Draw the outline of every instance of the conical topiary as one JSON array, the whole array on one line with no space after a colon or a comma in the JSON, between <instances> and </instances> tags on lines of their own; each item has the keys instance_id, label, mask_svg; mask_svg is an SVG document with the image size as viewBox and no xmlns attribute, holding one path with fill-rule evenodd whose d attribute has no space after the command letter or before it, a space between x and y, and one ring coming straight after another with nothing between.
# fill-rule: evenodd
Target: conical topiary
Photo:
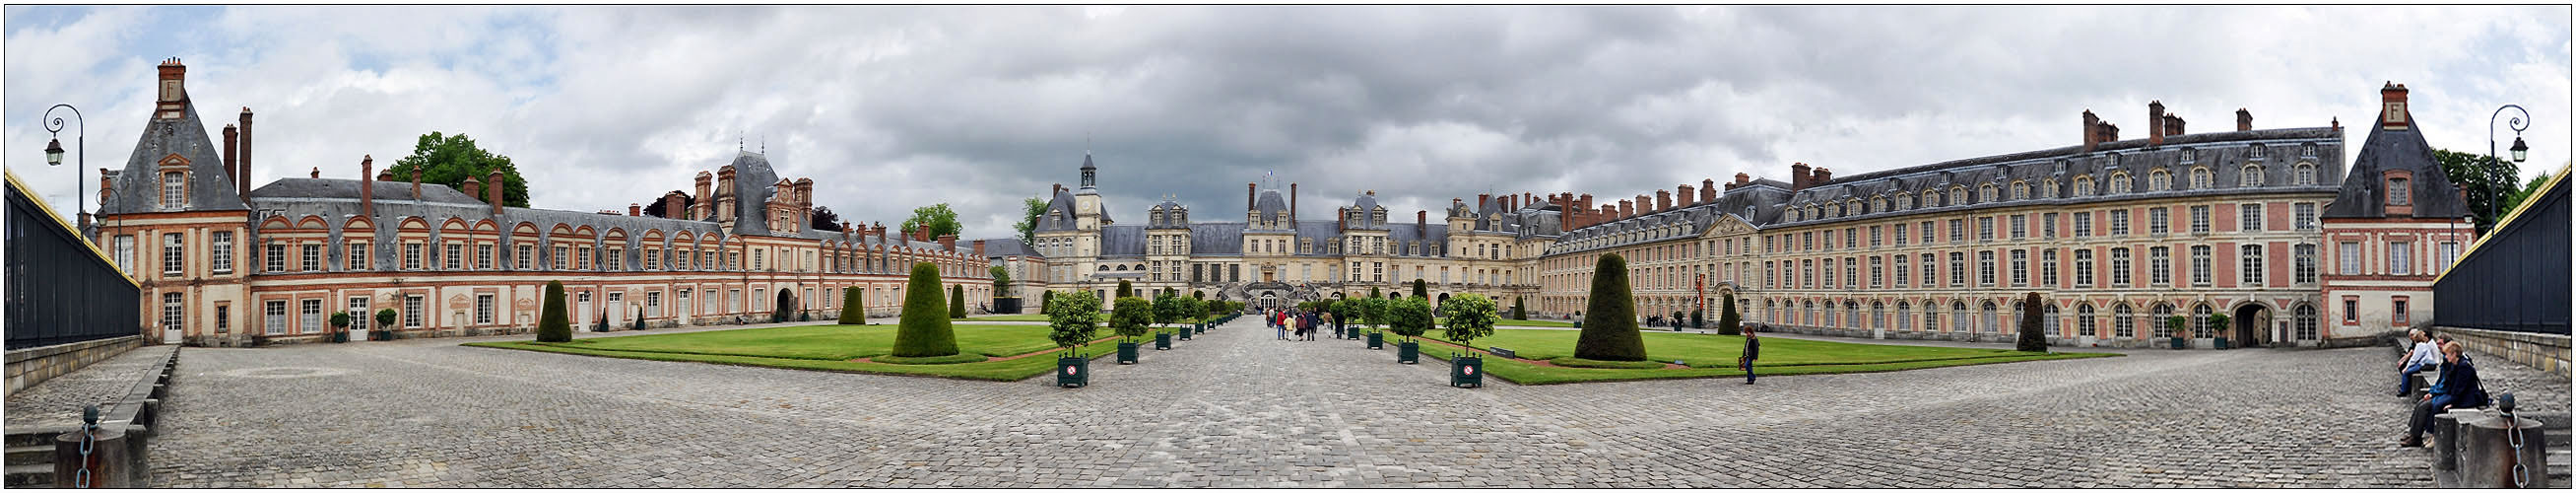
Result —
<instances>
[{"instance_id":1,"label":"conical topiary","mask_svg":"<svg viewBox=\"0 0 2576 493\"><path fill-rule=\"evenodd\" d=\"M962 286L951 285L948 299L949 303L948 309L950 319L962 319L966 318L966 312L963 297Z\"/></svg>"},{"instance_id":2,"label":"conical topiary","mask_svg":"<svg viewBox=\"0 0 2576 493\"><path fill-rule=\"evenodd\" d=\"M925 262L915 264L908 282L898 330L890 355L905 357L946 356L959 354L950 320L942 311L944 302L937 265Z\"/></svg>"},{"instance_id":3,"label":"conical topiary","mask_svg":"<svg viewBox=\"0 0 2576 493\"><path fill-rule=\"evenodd\" d=\"M1121 279L1118 284L1115 292L1116 297L1112 299L1122 298L1134 297L1134 290L1130 281Z\"/></svg>"},{"instance_id":4,"label":"conical topiary","mask_svg":"<svg viewBox=\"0 0 2576 493\"><path fill-rule=\"evenodd\" d=\"M844 325L863 325L865 321L864 310L861 299L861 290L857 287L845 287L841 310L836 323Z\"/></svg>"},{"instance_id":5,"label":"conical topiary","mask_svg":"<svg viewBox=\"0 0 2576 493\"><path fill-rule=\"evenodd\" d=\"M1646 357L1641 335L1636 323L1629 282L1623 257L1615 254L1605 254L1597 261L1583 325L1575 349L1576 358L1609 361L1643 361Z\"/></svg>"},{"instance_id":6,"label":"conical topiary","mask_svg":"<svg viewBox=\"0 0 2576 493\"><path fill-rule=\"evenodd\" d=\"M569 323L563 287L559 281L549 281L544 289L540 320L537 330L537 341L542 342L570 342L572 332Z\"/></svg>"},{"instance_id":7,"label":"conical topiary","mask_svg":"<svg viewBox=\"0 0 2576 493\"><path fill-rule=\"evenodd\" d=\"M1740 327L1741 322L1732 293L1727 293L1723 295L1718 328L1720 334L1727 335L1741 335Z\"/></svg>"},{"instance_id":8,"label":"conical topiary","mask_svg":"<svg viewBox=\"0 0 2576 493\"><path fill-rule=\"evenodd\" d=\"M1427 285L1425 281L1421 279L1416 279L1412 284L1412 295L1417 298L1421 298L1428 299L1427 292Z\"/></svg>"},{"instance_id":9,"label":"conical topiary","mask_svg":"<svg viewBox=\"0 0 2576 493\"><path fill-rule=\"evenodd\" d=\"M2020 321L2019 336L2015 346L2018 351L2044 352L2048 349L2042 328L2044 321L2041 295L2034 291L2026 294Z\"/></svg>"}]
</instances>

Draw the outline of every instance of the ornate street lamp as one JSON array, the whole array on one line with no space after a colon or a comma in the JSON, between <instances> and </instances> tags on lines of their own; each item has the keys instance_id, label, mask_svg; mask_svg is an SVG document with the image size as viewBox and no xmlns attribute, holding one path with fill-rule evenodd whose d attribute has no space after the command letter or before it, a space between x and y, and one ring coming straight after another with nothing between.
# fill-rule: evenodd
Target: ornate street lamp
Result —
<instances>
[{"instance_id":1,"label":"ornate street lamp","mask_svg":"<svg viewBox=\"0 0 2576 493\"><path fill-rule=\"evenodd\" d=\"M58 166L62 164L64 149L59 145L58 132L66 127L63 118L53 116L55 110L69 109L80 128L76 135L76 150L81 151L76 166L75 196L76 200L75 220L82 228L87 226L87 218L85 206L85 195L81 192L85 177L85 134L86 128L85 119L76 108L66 103L53 106L45 112L44 126L52 137L45 151L49 166Z\"/></svg>"},{"instance_id":2,"label":"ornate street lamp","mask_svg":"<svg viewBox=\"0 0 2576 493\"><path fill-rule=\"evenodd\" d=\"M2521 133L2528 128L2529 113L2518 105L2506 104L2495 111L2490 118L2490 161L2496 163L2501 163L2496 154L2495 119L2506 109L2514 110L2521 115L2507 119L2507 127L2517 133L2513 144L2509 149L2514 163L2519 164L2527 159L2528 146L2520 137ZM2493 176L2494 170L2492 166L2480 172L2489 175L2483 195L2487 198L2487 215L2494 220L2502 219L2497 217L2498 197L2502 193L2494 184L2499 177ZM2502 177L2508 187L2518 185L2513 182L2518 176Z\"/></svg>"}]
</instances>

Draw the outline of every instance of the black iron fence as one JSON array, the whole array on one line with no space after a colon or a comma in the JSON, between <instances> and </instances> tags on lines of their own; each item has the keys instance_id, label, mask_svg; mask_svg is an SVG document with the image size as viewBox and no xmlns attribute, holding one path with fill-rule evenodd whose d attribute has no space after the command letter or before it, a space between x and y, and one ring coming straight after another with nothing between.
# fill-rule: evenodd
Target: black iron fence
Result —
<instances>
[{"instance_id":1,"label":"black iron fence","mask_svg":"<svg viewBox=\"0 0 2576 493\"><path fill-rule=\"evenodd\" d=\"M2570 335L2570 200L2568 179L2561 178L2540 191L2529 206L2493 231L2435 283L2434 325L2440 326Z\"/></svg>"},{"instance_id":2,"label":"black iron fence","mask_svg":"<svg viewBox=\"0 0 2576 493\"><path fill-rule=\"evenodd\" d=\"M7 180L6 197L5 295L6 348L10 350L142 334L139 286L121 274L119 270L18 183L14 176Z\"/></svg>"}]
</instances>

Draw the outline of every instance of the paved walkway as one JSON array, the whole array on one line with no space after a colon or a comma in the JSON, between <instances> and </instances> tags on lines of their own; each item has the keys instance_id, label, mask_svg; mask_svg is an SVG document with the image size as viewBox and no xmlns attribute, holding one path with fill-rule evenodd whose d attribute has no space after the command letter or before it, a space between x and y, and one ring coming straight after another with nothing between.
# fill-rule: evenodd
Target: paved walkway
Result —
<instances>
[{"instance_id":1,"label":"paved walkway","mask_svg":"<svg viewBox=\"0 0 2576 493\"><path fill-rule=\"evenodd\" d=\"M454 346L458 339L254 349L189 349L153 455L157 481L167 486L730 487L867 486L1656 486L1927 487L1996 486L2430 486L2426 452L2392 447L2407 409L2390 392L2389 352L2383 348L2298 351L2143 351L2127 357L1989 365L1871 374L1774 377L1755 387L1724 379L1451 389L1439 360L1408 366L1347 340L1280 342L1255 320L1245 319L1127 366L1096 359L1092 388L1054 389L1050 377L998 383L603 358ZM2563 377L2551 402L2567 402Z\"/></svg>"},{"instance_id":2,"label":"paved walkway","mask_svg":"<svg viewBox=\"0 0 2576 493\"><path fill-rule=\"evenodd\" d=\"M10 394L6 399L5 429L14 432L79 427L84 406L96 404L105 412L111 403L127 397L137 383L153 375L154 365L168 358L178 345L151 345L134 348L118 355Z\"/></svg>"}]
</instances>

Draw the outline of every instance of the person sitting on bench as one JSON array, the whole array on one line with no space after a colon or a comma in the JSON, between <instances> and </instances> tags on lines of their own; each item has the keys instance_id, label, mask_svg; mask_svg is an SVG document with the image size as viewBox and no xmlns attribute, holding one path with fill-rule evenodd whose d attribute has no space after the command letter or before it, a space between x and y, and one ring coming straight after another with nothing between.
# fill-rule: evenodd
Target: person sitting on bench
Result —
<instances>
[{"instance_id":1,"label":"person sitting on bench","mask_svg":"<svg viewBox=\"0 0 2576 493\"><path fill-rule=\"evenodd\" d=\"M2443 368L2441 377L2435 382L2413 412L2407 434L2401 441L2401 447L2421 447L2423 443L2420 438L2430 426L2434 415L2456 408L2472 408L2483 407L2487 402L2487 395L2481 387L2473 363L2466 356L2462 345L2457 342L2449 342L2441 345L2440 349L2447 364Z\"/></svg>"},{"instance_id":2,"label":"person sitting on bench","mask_svg":"<svg viewBox=\"0 0 2576 493\"><path fill-rule=\"evenodd\" d=\"M2430 343L2430 339L2422 330L2410 329L2407 335L2413 347L2399 363L2401 367L2399 390L2396 395L2402 397L2410 395L2414 389L2413 374L2428 368L2432 368L2439 365L2437 345Z\"/></svg>"}]
</instances>

